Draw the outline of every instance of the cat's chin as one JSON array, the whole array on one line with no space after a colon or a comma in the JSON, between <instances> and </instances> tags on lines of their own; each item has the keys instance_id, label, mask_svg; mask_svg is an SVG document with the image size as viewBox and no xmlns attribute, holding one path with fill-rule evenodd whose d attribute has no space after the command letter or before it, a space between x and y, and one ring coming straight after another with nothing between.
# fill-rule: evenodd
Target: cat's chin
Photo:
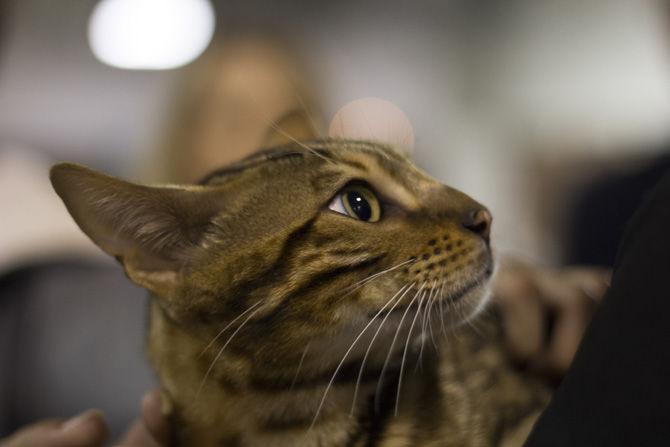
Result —
<instances>
[{"instance_id":1,"label":"cat's chin","mask_svg":"<svg viewBox=\"0 0 670 447\"><path fill-rule=\"evenodd\" d=\"M490 272L487 272L461 286L454 291L443 292L440 296L434 296L426 300L426 303L422 304L416 300L412 300L406 305L395 306L388 310L383 310L380 312L371 312L367 315L369 320L385 316L389 314L394 315L401 315L407 313L408 308L418 309L421 305L424 309L430 304L432 311L435 315L439 315L440 310L455 324L460 324L457 320L467 321L475 316L485 308L490 296L489 285Z\"/></svg>"},{"instance_id":2,"label":"cat's chin","mask_svg":"<svg viewBox=\"0 0 670 447\"><path fill-rule=\"evenodd\" d=\"M491 294L490 287L490 280L493 275L494 267L492 260L488 261L479 272L473 274L471 278L461 283L458 287L443 294L439 299L443 304L438 308L443 309L444 315L441 317L448 317L449 322L451 327L456 327L468 322L477 316L486 306L489 303Z\"/></svg>"},{"instance_id":3,"label":"cat's chin","mask_svg":"<svg viewBox=\"0 0 670 447\"><path fill-rule=\"evenodd\" d=\"M389 311L382 312L381 314L373 313L367 316L371 320L388 315L390 319L390 325L395 326L404 315L406 320L411 321L415 311L425 312L439 325L445 325L445 329L456 328L472 320L485 309L490 300L491 293L488 281L488 273L484 278L480 278L463 286L455 292L434 298L430 305L424 303L419 309L419 304L416 300L409 305L399 306Z\"/></svg>"},{"instance_id":4,"label":"cat's chin","mask_svg":"<svg viewBox=\"0 0 670 447\"><path fill-rule=\"evenodd\" d=\"M464 293L460 295L457 301L453 302L445 312L448 317L450 327L455 328L467 323L477 317L486 307L490 301L491 291L488 281L483 281L467 289Z\"/></svg>"}]
</instances>

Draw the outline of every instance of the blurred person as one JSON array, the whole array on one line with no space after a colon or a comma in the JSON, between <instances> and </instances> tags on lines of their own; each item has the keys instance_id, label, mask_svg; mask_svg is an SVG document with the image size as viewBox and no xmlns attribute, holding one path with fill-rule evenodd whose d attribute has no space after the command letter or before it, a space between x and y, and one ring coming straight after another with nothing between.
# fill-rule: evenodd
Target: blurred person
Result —
<instances>
[{"instance_id":1,"label":"blurred person","mask_svg":"<svg viewBox=\"0 0 670 447\"><path fill-rule=\"evenodd\" d=\"M625 225L645 198L670 168L670 147L665 146L655 151L660 154L640 168L629 169L621 173L605 175L594 179L577 193L571 210L568 215L567 233L566 237L567 245L566 262L573 264L585 264L610 268L615 264L616 250L624 233Z\"/></svg>"},{"instance_id":2,"label":"blurred person","mask_svg":"<svg viewBox=\"0 0 670 447\"><path fill-rule=\"evenodd\" d=\"M650 446L665 445L670 437L670 403L668 399L667 380L670 375L670 333L667 322L669 309L667 277L670 272L670 238L667 233L670 223L670 171L666 171L661 180L649 194L627 225L616 258L611 286L587 331L575 359L547 409L540 418L527 442L527 446L548 446L641 445Z\"/></svg>"},{"instance_id":3,"label":"blurred person","mask_svg":"<svg viewBox=\"0 0 670 447\"><path fill-rule=\"evenodd\" d=\"M276 37L252 35L243 35L212 42L208 50L194 63L186 69L176 96L172 111L159 135L159 143L150 163L148 175L159 181L195 183L215 169L247 156L263 146L272 145L272 126L287 113L300 109L308 114L311 126L317 130L322 124L316 120L314 92L309 88L301 61ZM293 138L300 139L306 135L298 126L289 126L284 131Z\"/></svg>"}]
</instances>

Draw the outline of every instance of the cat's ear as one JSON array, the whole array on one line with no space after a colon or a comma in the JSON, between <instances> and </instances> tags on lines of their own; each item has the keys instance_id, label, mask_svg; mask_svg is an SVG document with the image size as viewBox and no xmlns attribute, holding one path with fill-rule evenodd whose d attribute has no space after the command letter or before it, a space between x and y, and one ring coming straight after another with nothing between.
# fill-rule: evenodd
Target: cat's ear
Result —
<instances>
[{"instance_id":1,"label":"cat's ear","mask_svg":"<svg viewBox=\"0 0 670 447\"><path fill-rule=\"evenodd\" d=\"M212 188L194 186L190 187L154 187L138 185L105 175L82 166L64 163L52 167L50 176L53 187L78 225L99 247L122 263L129 278L138 284L163 296L171 292L179 279L179 271L195 248L212 218L220 210L219 197Z\"/></svg>"},{"instance_id":2,"label":"cat's ear","mask_svg":"<svg viewBox=\"0 0 670 447\"><path fill-rule=\"evenodd\" d=\"M268 148L288 144L296 141L304 141L318 138L320 134L319 132L318 125L309 113L303 109L297 109L289 112L273 123L266 133L261 148Z\"/></svg>"}]
</instances>

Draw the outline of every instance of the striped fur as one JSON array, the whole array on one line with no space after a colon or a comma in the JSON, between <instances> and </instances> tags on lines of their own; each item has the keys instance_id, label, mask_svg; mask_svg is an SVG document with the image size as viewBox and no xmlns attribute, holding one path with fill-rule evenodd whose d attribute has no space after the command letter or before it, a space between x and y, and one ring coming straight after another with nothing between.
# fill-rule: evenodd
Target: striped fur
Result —
<instances>
[{"instance_id":1,"label":"striped fur","mask_svg":"<svg viewBox=\"0 0 670 447\"><path fill-rule=\"evenodd\" d=\"M73 165L59 165L51 172L54 186L83 230L106 251L121 261L130 279L152 291L148 352L170 402L170 413L176 428L175 445L202 446L466 446L519 445L546 398L543 388L514 372L499 345L496 321L476 320L481 333L470 330L468 323L484 308L493 264L488 238L463 223L482 206L462 193L436 182L392 149L372 142L320 140L264 151L209 176L200 185L185 187L140 187ZM367 184L382 202L382 219L372 224L331 212L327 205L341 188L353 182Z\"/></svg>"}]
</instances>

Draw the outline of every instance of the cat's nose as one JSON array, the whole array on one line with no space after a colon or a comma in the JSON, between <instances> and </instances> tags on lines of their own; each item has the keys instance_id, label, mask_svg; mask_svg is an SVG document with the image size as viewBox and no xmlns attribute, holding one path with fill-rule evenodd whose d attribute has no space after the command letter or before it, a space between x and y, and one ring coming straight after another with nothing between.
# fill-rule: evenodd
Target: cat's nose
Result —
<instances>
[{"instance_id":1,"label":"cat's nose","mask_svg":"<svg viewBox=\"0 0 670 447\"><path fill-rule=\"evenodd\" d=\"M489 211L483 208L479 208L477 209L466 212L462 221L462 226L468 230L482 237L487 242L489 242L490 233L492 222L492 217Z\"/></svg>"}]
</instances>

